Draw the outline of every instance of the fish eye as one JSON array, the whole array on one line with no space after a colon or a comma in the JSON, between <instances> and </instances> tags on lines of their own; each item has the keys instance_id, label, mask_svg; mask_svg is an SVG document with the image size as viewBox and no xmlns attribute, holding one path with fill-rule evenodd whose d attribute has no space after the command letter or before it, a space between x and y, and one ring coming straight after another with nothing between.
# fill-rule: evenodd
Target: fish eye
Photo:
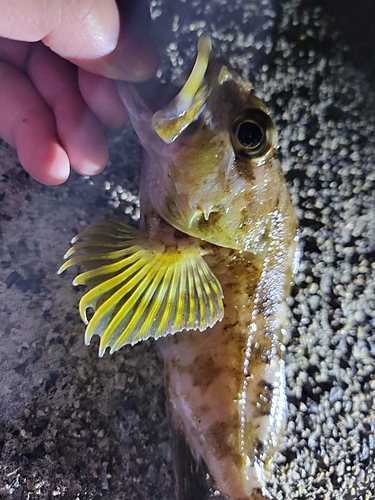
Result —
<instances>
[{"instance_id":1,"label":"fish eye","mask_svg":"<svg viewBox=\"0 0 375 500\"><path fill-rule=\"evenodd\" d=\"M248 108L242 112L233 120L231 134L231 139L236 155L248 159L252 159L262 161L275 149L276 143L276 132L275 127L271 119L267 113L257 108Z\"/></svg>"},{"instance_id":2,"label":"fish eye","mask_svg":"<svg viewBox=\"0 0 375 500\"><path fill-rule=\"evenodd\" d=\"M263 132L261 128L255 123L251 121L245 121L238 126L237 133L237 138L240 144L245 147L253 149L259 146L262 140L263 136Z\"/></svg>"}]
</instances>

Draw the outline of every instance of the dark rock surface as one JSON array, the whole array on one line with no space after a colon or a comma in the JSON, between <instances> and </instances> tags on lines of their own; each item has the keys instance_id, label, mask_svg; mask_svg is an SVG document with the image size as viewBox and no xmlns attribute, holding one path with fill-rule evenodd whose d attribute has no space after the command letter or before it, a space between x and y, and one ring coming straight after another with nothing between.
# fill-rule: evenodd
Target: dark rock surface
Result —
<instances>
[{"instance_id":1,"label":"dark rock surface","mask_svg":"<svg viewBox=\"0 0 375 500\"><path fill-rule=\"evenodd\" d=\"M314 0L177 1L152 0L155 30L163 57L162 74L166 80L179 75L183 63L190 62L196 47L196 32L203 29L211 33L216 50L251 78L258 95L266 100L278 124L283 165L301 223L303 258L290 303L293 316L286 351L289 423L270 486L278 499L361 500L375 498L374 434L375 430L375 99L375 38L373 34L375 7L373 1ZM71 238L91 222L114 216L136 221L139 213L138 186L141 152L134 134L130 128L109 135L111 155L109 167L99 176L88 180L73 174L65 186L43 187L24 174L11 147L0 146L0 498L42 499L174 500L175 494L161 364L151 340L98 360L96 340L85 348L77 304L82 292L69 285L74 273L55 275Z\"/></svg>"}]
</instances>

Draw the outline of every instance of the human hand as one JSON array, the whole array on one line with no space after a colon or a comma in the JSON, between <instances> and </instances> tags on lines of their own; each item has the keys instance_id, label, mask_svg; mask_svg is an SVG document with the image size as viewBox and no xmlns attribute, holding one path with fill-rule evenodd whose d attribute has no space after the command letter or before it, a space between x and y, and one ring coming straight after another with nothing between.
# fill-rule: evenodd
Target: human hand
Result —
<instances>
[{"instance_id":1,"label":"human hand","mask_svg":"<svg viewBox=\"0 0 375 500\"><path fill-rule=\"evenodd\" d=\"M148 0L110 0L56 0L52 2L37 0L1 0L0 8L0 137L16 148L20 162L27 172L41 183L52 185L64 182L69 175L70 166L80 174L93 175L100 172L108 162L108 146L100 124L116 129L127 121L127 115L125 109L118 96L113 80L143 81L152 76L156 70L158 59L157 52L149 33L150 23Z\"/></svg>"}]
</instances>

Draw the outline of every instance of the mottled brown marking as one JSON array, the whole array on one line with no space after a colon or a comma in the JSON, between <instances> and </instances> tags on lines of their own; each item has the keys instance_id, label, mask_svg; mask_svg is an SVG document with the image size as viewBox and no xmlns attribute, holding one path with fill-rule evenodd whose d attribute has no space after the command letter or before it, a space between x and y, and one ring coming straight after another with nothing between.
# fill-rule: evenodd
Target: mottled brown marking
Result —
<instances>
[{"instance_id":1,"label":"mottled brown marking","mask_svg":"<svg viewBox=\"0 0 375 500\"><path fill-rule=\"evenodd\" d=\"M204 415L208 414L211 410L211 409L210 405L206 404L204 404L197 409L196 416L199 423L200 421L200 420Z\"/></svg>"},{"instance_id":2,"label":"mottled brown marking","mask_svg":"<svg viewBox=\"0 0 375 500\"><path fill-rule=\"evenodd\" d=\"M233 446L228 443L228 439L234 432L238 431L238 425L236 421L233 421L231 426L224 422L217 422L211 425L207 433L207 437L209 441L214 449L216 457L220 460L228 457L232 457L231 458L237 467L241 468L242 461L240 453L238 447L238 452L234 450Z\"/></svg>"},{"instance_id":3,"label":"mottled brown marking","mask_svg":"<svg viewBox=\"0 0 375 500\"><path fill-rule=\"evenodd\" d=\"M238 173L239 175L244 177L250 182L254 181L255 179L254 166L253 164L252 166L248 159L243 159L239 157L236 157L234 161L234 167Z\"/></svg>"},{"instance_id":4,"label":"mottled brown marking","mask_svg":"<svg viewBox=\"0 0 375 500\"><path fill-rule=\"evenodd\" d=\"M259 401L260 406L258 406L253 409L254 413L254 419L260 418L263 417L270 415L272 405L271 398L269 398L267 402L260 400Z\"/></svg>"},{"instance_id":5,"label":"mottled brown marking","mask_svg":"<svg viewBox=\"0 0 375 500\"><path fill-rule=\"evenodd\" d=\"M191 375L193 386L199 386L203 391L207 389L211 384L216 377L219 376L222 370L222 366L216 364L214 358L208 353L202 353L195 358L194 363L195 369L193 374Z\"/></svg>"},{"instance_id":6,"label":"mottled brown marking","mask_svg":"<svg viewBox=\"0 0 375 500\"><path fill-rule=\"evenodd\" d=\"M259 438L255 440L254 447L254 454L259 457L264 451L264 444Z\"/></svg>"},{"instance_id":7,"label":"mottled brown marking","mask_svg":"<svg viewBox=\"0 0 375 500\"><path fill-rule=\"evenodd\" d=\"M233 330L238 324L238 322L234 322L236 323L230 323L223 325L223 331L226 332L230 330Z\"/></svg>"}]
</instances>

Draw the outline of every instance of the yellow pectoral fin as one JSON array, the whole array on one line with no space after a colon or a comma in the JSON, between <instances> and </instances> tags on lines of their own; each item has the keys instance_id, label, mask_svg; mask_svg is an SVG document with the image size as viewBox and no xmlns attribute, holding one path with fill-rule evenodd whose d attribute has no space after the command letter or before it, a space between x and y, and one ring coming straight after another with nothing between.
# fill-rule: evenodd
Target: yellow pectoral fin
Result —
<instances>
[{"instance_id":1,"label":"yellow pectoral fin","mask_svg":"<svg viewBox=\"0 0 375 500\"><path fill-rule=\"evenodd\" d=\"M203 259L201 249L191 244L169 247L148 239L139 231L117 221L106 221L89 228L74 239L73 243L79 242L66 253L67 261L59 268L59 273L76 264L83 264L91 268L76 277L72 284L86 284L91 288L80 300L80 315L87 325L85 339L87 344L96 333L101 337L99 355L103 355L108 346L113 353L125 344L132 344L150 337L156 338L184 330L204 330L223 318L222 288L220 284ZM91 319L87 319L87 309L94 309Z\"/></svg>"}]
</instances>

